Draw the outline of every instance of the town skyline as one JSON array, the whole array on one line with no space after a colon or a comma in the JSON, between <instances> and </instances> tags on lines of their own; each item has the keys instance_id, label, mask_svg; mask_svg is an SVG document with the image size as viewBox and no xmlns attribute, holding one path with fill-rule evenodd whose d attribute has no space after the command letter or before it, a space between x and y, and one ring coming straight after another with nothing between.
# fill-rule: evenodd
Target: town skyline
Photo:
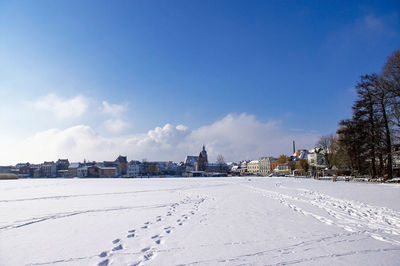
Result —
<instances>
[{"instance_id":1,"label":"town skyline","mask_svg":"<svg viewBox=\"0 0 400 266\"><path fill-rule=\"evenodd\" d=\"M290 153L292 140L296 140L298 147L311 149L321 136L336 132L340 120L351 115L351 104L356 99L355 82L363 73L380 72L383 64L400 43L399 5L397 1L374 2L366 1L287 3L257 1L250 3L243 1L198 2L194 1L154 2L150 1L118 2L110 7L107 2L91 1L72 5L67 1L48 2L44 1L1 1L0 6L0 31L2 35L0 52L0 164L5 165L23 162L39 163L52 158L68 158L72 161L81 161L85 158L98 161L124 154L131 158L180 161L185 155L195 152L205 142L213 160L221 153L228 161L238 161L244 158L257 158L266 154L273 156Z\"/></svg>"}]
</instances>

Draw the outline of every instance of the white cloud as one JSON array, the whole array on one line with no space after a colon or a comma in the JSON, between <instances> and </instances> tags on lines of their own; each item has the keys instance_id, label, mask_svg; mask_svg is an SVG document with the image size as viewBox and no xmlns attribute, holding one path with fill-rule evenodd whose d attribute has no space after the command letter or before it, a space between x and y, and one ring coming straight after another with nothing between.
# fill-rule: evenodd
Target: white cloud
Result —
<instances>
[{"instance_id":1,"label":"white cloud","mask_svg":"<svg viewBox=\"0 0 400 266\"><path fill-rule=\"evenodd\" d=\"M182 125L174 126L170 124L150 130L146 133L121 137L104 137L96 134L92 128L88 126L80 125L63 130L51 129L37 134L21 141L8 141L2 138L0 145L10 152L0 154L0 164L29 161L34 162L41 162L45 160L56 160L60 158L68 158L72 161L81 161L85 158L92 160L110 160L115 158L120 154L128 155L128 159L171 160L178 162L184 160L186 155L197 155L200 151L203 144L205 144L211 161L215 161L218 154L222 154L227 161L238 161L242 159L253 159L268 155L291 154L292 140L296 139L296 146L300 148L312 148L319 136L315 133L295 132L293 136L285 133L279 121L264 122L257 120L255 116L246 114L235 115L230 114L222 119L208 125L192 130Z\"/></svg>"},{"instance_id":2,"label":"white cloud","mask_svg":"<svg viewBox=\"0 0 400 266\"><path fill-rule=\"evenodd\" d=\"M113 133L119 133L125 130L129 125L129 123L122 117L123 113L127 111L127 107L126 105L118 104L111 104L106 101L102 101L102 112L107 115L113 117L103 122L105 128L109 131Z\"/></svg>"},{"instance_id":3,"label":"white cloud","mask_svg":"<svg viewBox=\"0 0 400 266\"><path fill-rule=\"evenodd\" d=\"M115 119L109 119L104 122L104 127L105 125L106 129L112 132L117 133L121 132L127 128L129 124L122 119L118 118L113 118Z\"/></svg>"},{"instance_id":4,"label":"white cloud","mask_svg":"<svg viewBox=\"0 0 400 266\"><path fill-rule=\"evenodd\" d=\"M126 112L127 108L125 105L115 104L110 104L106 101L102 101L103 108L102 110L105 114L113 116L118 116L125 112Z\"/></svg>"},{"instance_id":5,"label":"white cloud","mask_svg":"<svg viewBox=\"0 0 400 266\"><path fill-rule=\"evenodd\" d=\"M60 119L71 118L76 118L82 116L86 111L88 107L88 100L83 96L79 95L68 99L62 98L54 94L50 94L46 96L41 98L40 98L32 103L35 108L46 111L50 112L56 117Z\"/></svg>"}]
</instances>

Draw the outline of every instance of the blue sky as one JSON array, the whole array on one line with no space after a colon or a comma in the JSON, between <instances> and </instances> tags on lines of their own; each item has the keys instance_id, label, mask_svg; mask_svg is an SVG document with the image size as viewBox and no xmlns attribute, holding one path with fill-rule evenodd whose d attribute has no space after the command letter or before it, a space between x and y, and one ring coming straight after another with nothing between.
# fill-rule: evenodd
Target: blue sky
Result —
<instances>
[{"instance_id":1,"label":"blue sky","mask_svg":"<svg viewBox=\"0 0 400 266\"><path fill-rule=\"evenodd\" d=\"M301 139L300 144L309 149L319 135L336 132L338 120L351 116L351 105L355 96L352 88L360 75L372 72L379 72L387 57L400 46L400 5L397 1L74 1L1 1L0 6L0 105L0 136L4 142L21 143L50 130L57 130L64 134L68 129L83 126L90 128L92 133L108 141L137 139L131 150L114 149L109 156L124 152L134 157L152 157L166 160L171 150L159 148L166 144L172 145L169 138L165 143L157 139L145 149L140 150L141 141L159 126L162 130L166 124L186 127L192 143L208 142L209 148L215 153L224 153L228 159L237 160L241 153L254 158L270 153L274 155L290 152L290 139ZM251 127L228 145L224 142L233 132L222 131L212 137L203 135L193 140L200 129L215 126L228 120L238 128L247 120L264 125L275 125L274 134L269 129L264 133L266 140L257 140L234 156L235 143L243 138L256 138ZM286 136L287 146L277 147L267 144L253 152L257 142L267 142L277 131ZM73 156L70 151L64 151L56 140L49 141L48 146L55 146L47 156ZM197 149L188 144L171 157L176 160L188 153L197 153ZM13 160L34 160L39 157L33 153L26 157L16 154ZM87 147L82 152L96 158L97 150ZM0 161L7 162L6 156L0 157ZM223 150L223 143L231 148ZM67 136L75 141L78 136ZM188 142L186 134L181 141Z\"/></svg>"}]
</instances>

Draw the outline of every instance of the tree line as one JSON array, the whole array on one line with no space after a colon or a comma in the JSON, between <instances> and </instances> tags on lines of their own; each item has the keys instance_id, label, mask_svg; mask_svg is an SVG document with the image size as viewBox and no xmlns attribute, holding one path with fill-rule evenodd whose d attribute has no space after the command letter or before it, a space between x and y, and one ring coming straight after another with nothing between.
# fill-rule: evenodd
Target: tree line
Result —
<instances>
[{"instance_id":1,"label":"tree line","mask_svg":"<svg viewBox=\"0 0 400 266\"><path fill-rule=\"evenodd\" d=\"M336 135L322 136L316 146L324 148L326 160L328 167L348 170L354 175L369 175L374 178L379 177L384 177L384 179L390 179L395 175L400 173L394 173L393 168L394 168L393 153L399 147L400 139L400 50L396 50L387 60L384 65L381 73L372 73L361 76L355 87L356 91L357 97L352 106L352 117L339 122L339 126Z\"/></svg>"}]
</instances>

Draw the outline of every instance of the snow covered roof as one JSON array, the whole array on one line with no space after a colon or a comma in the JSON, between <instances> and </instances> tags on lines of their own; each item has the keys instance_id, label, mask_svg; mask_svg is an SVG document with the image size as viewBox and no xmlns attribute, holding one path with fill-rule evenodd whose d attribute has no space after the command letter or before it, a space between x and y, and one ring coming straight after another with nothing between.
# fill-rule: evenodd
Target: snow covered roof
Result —
<instances>
[{"instance_id":1,"label":"snow covered roof","mask_svg":"<svg viewBox=\"0 0 400 266\"><path fill-rule=\"evenodd\" d=\"M184 161L185 164L193 164L198 161L198 156L187 156Z\"/></svg>"},{"instance_id":2,"label":"snow covered roof","mask_svg":"<svg viewBox=\"0 0 400 266\"><path fill-rule=\"evenodd\" d=\"M248 163L249 164L258 164L259 162L259 160L253 160Z\"/></svg>"},{"instance_id":3,"label":"snow covered roof","mask_svg":"<svg viewBox=\"0 0 400 266\"><path fill-rule=\"evenodd\" d=\"M115 167L99 167L100 169L107 170L113 170L117 168Z\"/></svg>"}]
</instances>

